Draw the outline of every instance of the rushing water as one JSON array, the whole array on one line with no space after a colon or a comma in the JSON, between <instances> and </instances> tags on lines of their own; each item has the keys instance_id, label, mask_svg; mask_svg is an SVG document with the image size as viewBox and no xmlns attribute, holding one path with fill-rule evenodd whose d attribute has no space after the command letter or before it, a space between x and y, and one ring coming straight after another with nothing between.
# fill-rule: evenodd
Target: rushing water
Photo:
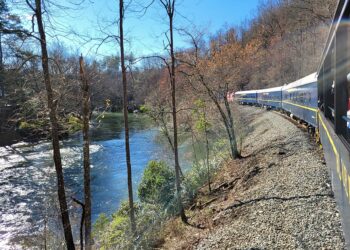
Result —
<instances>
[{"instance_id":1,"label":"rushing water","mask_svg":"<svg viewBox=\"0 0 350 250\"><path fill-rule=\"evenodd\" d=\"M45 224L45 217L53 216L54 212L55 186L56 180L52 158L50 142L42 142L34 144L20 143L9 146L0 147L0 249L6 248L12 239L42 230ZM124 149L124 139L123 120L119 114L108 114L96 127L91 130L91 161L92 219L95 220L100 213L112 214L118 207L121 201L127 198L127 190L126 165ZM169 154L163 145L155 140L158 133L157 129L152 128L149 123L142 116L132 115L130 121L130 140L134 193L136 198L137 186L142 177L143 171L149 160L154 159L166 159ZM73 196L82 199L83 178L82 173L82 139L80 134L62 142L61 152L63 158L64 170L67 192L67 197ZM74 210L74 204L70 203L70 209Z\"/></svg>"}]
</instances>

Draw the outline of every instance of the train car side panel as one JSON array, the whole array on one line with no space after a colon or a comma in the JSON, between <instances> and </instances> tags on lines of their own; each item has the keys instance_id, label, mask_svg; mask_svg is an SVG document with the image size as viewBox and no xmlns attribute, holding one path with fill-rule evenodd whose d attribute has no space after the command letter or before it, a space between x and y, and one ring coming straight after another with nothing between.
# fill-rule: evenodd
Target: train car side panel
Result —
<instances>
[{"instance_id":1,"label":"train car side panel","mask_svg":"<svg viewBox=\"0 0 350 250\"><path fill-rule=\"evenodd\" d=\"M282 87L276 87L274 88L258 90L257 92L258 94L258 101L259 105L270 108L277 109L281 109L282 107Z\"/></svg>"},{"instance_id":2,"label":"train car side panel","mask_svg":"<svg viewBox=\"0 0 350 250\"><path fill-rule=\"evenodd\" d=\"M310 78L307 82L297 85L299 86L293 86L291 83L291 86L285 86L282 91L282 108L286 111L292 114L296 117L306 122L314 127L317 127L317 83L315 79L310 83Z\"/></svg>"},{"instance_id":3,"label":"train car side panel","mask_svg":"<svg viewBox=\"0 0 350 250\"><path fill-rule=\"evenodd\" d=\"M244 104L255 105L257 104L257 95L256 91L240 91L235 93L235 98L240 104Z\"/></svg>"},{"instance_id":4,"label":"train car side panel","mask_svg":"<svg viewBox=\"0 0 350 250\"><path fill-rule=\"evenodd\" d=\"M327 165L329 168L332 184L332 189L334 192L338 205L341 214L343 230L347 241L347 247L350 247L350 234L349 236L350 228L350 158L349 151L340 139L335 133L333 128L328 120L324 116L322 112L318 114L319 124L319 130L322 144Z\"/></svg>"}]
</instances>

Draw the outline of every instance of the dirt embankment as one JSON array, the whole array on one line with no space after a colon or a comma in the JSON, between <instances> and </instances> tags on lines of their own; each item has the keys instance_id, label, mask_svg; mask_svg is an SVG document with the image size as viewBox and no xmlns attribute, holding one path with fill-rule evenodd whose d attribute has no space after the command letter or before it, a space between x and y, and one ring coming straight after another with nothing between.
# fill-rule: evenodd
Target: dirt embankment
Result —
<instances>
[{"instance_id":1,"label":"dirt embankment","mask_svg":"<svg viewBox=\"0 0 350 250\"><path fill-rule=\"evenodd\" d=\"M182 225L178 220L170 221L163 232L165 241L162 247L166 249L344 249L345 245L342 233L339 213L333 195L327 169L320 148L313 141L307 133L280 115L274 112L268 112L252 107L242 107L241 112L250 126L250 130L243 144L243 159L232 161L225 166L215 179L214 190L211 194L207 194L207 188L203 187L193 207L187 211L191 224L202 227L205 229Z\"/></svg>"}]
</instances>

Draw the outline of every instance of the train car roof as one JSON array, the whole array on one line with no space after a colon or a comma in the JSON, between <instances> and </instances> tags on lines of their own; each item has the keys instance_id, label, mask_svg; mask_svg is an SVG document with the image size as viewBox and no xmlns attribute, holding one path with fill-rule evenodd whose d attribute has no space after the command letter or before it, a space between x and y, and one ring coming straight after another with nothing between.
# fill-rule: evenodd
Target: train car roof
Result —
<instances>
[{"instance_id":1,"label":"train car roof","mask_svg":"<svg viewBox=\"0 0 350 250\"><path fill-rule=\"evenodd\" d=\"M236 94L250 94L258 92L255 90L248 90L246 91L238 91L234 93Z\"/></svg>"},{"instance_id":2,"label":"train car roof","mask_svg":"<svg viewBox=\"0 0 350 250\"><path fill-rule=\"evenodd\" d=\"M261 89L257 90L258 93L262 93L271 92L281 91L282 89L281 85L280 87L276 87L265 89Z\"/></svg>"},{"instance_id":3,"label":"train car roof","mask_svg":"<svg viewBox=\"0 0 350 250\"><path fill-rule=\"evenodd\" d=\"M257 93L272 92L281 91L282 89L282 87L280 86L278 87L276 87L264 89L257 90Z\"/></svg>"},{"instance_id":4,"label":"train car roof","mask_svg":"<svg viewBox=\"0 0 350 250\"><path fill-rule=\"evenodd\" d=\"M305 77L293 82L286 85L281 88L284 90L297 87L300 86L315 82L317 82L317 73L315 72Z\"/></svg>"}]
</instances>

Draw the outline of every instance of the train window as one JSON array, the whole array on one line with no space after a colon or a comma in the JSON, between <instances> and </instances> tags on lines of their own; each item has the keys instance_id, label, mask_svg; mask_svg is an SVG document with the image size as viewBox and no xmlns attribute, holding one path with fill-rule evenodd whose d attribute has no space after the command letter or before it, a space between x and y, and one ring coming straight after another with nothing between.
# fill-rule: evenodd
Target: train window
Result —
<instances>
[{"instance_id":1,"label":"train window","mask_svg":"<svg viewBox=\"0 0 350 250\"><path fill-rule=\"evenodd\" d=\"M328 95L328 103L327 107L329 112L330 112L328 118L330 118L334 123L335 115L335 107L334 109L335 103L335 83L336 85L334 77L336 72L335 63L336 65L335 59L335 55L336 51L335 48L333 48L331 54L332 52L331 64L332 62L331 77L332 77L330 83L329 81L329 85L330 85L327 93Z\"/></svg>"},{"instance_id":2,"label":"train window","mask_svg":"<svg viewBox=\"0 0 350 250\"><path fill-rule=\"evenodd\" d=\"M334 105L335 89L335 82L333 79L331 87L328 94L330 99L330 102L328 104L328 108L331 112L331 117L328 118L331 118L333 121L335 117L334 109Z\"/></svg>"},{"instance_id":3,"label":"train window","mask_svg":"<svg viewBox=\"0 0 350 250\"><path fill-rule=\"evenodd\" d=\"M347 27L339 27L336 32L335 47L333 50L332 63L333 83L332 88L334 92L333 94L335 111L334 110L335 132L340 135L344 138L349 142L350 136L349 138L350 120L348 115L349 113L349 83L348 79L349 69L349 49L348 39L349 31Z\"/></svg>"},{"instance_id":4,"label":"train window","mask_svg":"<svg viewBox=\"0 0 350 250\"><path fill-rule=\"evenodd\" d=\"M335 115L334 104L335 86L334 75L334 71L335 73L334 66L326 71L324 82L324 88L325 108L324 106L325 111L325 115L333 124L334 122ZM330 68L333 63L334 63L332 59L333 52L334 53L332 49L331 54L327 59L331 62L329 62Z\"/></svg>"},{"instance_id":5,"label":"train window","mask_svg":"<svg viewBox=\"0 0 350 250\"><path fill-rule=\"evenodd\" d=\"M348 73L346 77L347 79L347 96L346 100L347 110L346 116L343 117L344 120L345 118L346 124L346 131L345 136L347 141L350 143L350 73Z\"/></svg>"}]
</instances>

